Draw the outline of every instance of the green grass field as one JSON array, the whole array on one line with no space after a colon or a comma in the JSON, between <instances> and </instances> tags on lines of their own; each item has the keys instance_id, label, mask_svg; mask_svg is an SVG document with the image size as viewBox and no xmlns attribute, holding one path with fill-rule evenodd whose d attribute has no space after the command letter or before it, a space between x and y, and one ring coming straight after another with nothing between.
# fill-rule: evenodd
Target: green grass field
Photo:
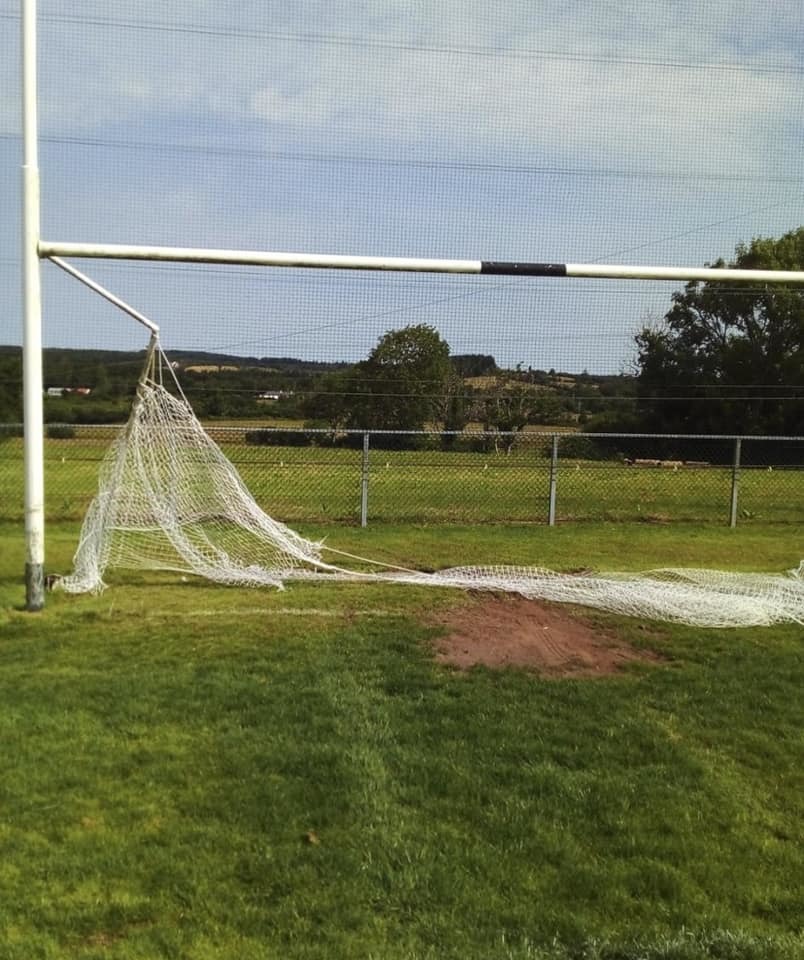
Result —
<instances>
[{"instance_id":1,"label":"green grass field","mask_svg":"<svg viewBox=\"0 0 804 960\"><path fill-rule=\"evenodd\" d=\"M455 672L432 661L432 610L467 602L461 593L387 586L296 584L284 592L216 587L168 576L116 573L102 597L51 595L42 615L22 613L23 538L18 524L0 525L0 957L7 958L543 958L547 960L787 960L802 957L803 656L801 626L709 632L597 615L588 618L664 659L605 679L548 680L516 670ZM712 526L589 523L556 527L417 525L303 528L341 548L420 567L488 561L539 562L557 568L638 568L680 563L782 571L804 556L799 528L752 524L733 530ZM79 527L74 522L49 525L48 570L66 571Z\"/></svg>"}]
</instances>

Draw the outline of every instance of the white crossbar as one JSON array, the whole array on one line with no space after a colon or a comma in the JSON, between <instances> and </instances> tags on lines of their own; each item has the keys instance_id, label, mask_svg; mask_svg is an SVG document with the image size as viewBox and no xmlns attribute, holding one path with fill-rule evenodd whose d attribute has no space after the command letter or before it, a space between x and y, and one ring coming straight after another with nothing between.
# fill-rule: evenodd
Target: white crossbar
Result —
<instances>
[{"instance_id":1,"label":"white crossbar","mask_svg":"<svg viewBox=\"0 0 804 960\"><path fill-rule=\"evenodd\" d=\"M530 277L558 277L680 281L717 281L804 285L804 271L734 269L728 268L648 266L592 264L569 264L517 261L500 261L403 257L360 256L175 247L39 241L39 256L45 258L61 257L182 262L350 270L499 275Z\"/></svg>"}]
</instances>

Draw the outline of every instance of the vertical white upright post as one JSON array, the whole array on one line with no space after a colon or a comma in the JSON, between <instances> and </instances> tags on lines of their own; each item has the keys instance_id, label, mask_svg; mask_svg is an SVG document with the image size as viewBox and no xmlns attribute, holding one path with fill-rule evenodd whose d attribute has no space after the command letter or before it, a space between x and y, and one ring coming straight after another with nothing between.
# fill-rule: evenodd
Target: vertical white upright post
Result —
<instances>
[{"instance_id":1,"label":"vertical white upright post","mask_svg":"<svg viewBox=\"0 0 804 960\"><path fill-rule=\"evenodd\" d=\"M30 611L41 610L44 605L44 456L41 291L39 249L40 229L38 152L36 0L22 0L22 74L23 180L22 238L23 290L23 374L26 560L25 568L26 608Z\"/></svg>"}]
</instances>

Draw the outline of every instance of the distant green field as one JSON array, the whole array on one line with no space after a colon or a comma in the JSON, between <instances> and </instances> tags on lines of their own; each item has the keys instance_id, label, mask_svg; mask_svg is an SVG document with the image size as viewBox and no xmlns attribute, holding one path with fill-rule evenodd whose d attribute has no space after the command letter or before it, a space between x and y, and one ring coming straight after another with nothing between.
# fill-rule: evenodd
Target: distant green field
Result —
<instances>
[{"instance_id":1,"label":"distant green field","mask_svg":"<svg viewBox=\"0 0 804 960\"><path fill-rule=\"evenodd\" d=\"M0 525L0 955L6 960L132 960L142 958L329 960L334 957L374 957L390 960L791 960L804 956L801 920L804 660L801 627L706 631L587 613L586 622L663 659L604 679L544 679L518 670L457 672L434 663L430 647L440 631L430 615L475 601L459 592L375 585L294 584L285 591L220 587L176 577L115 572L101 597L52 594L42 615L21 613L24 548L20 523ZM328 528L333 546L414 566L536 560L554 568L635 568L677 564L782 570L798 560L796 539L784 528L755 523L741 527L593 523L563 526L410 524ZM49 524L47 570L65 571L78 537L78 523Z\"/></svg>"},{"instance_id":2,"label":"distant green field","mask_svg":"<svg viewBox=\"0 0 804 960\"><path fill-rule=\"evenodd\" d=\"M486 522L545 522L548 514L550 465L546 457L526 448L511 454L372 450L370 457L368 505L369 521ZM558 520L688 521L726 523L730 514L731 469L727 467L684 467L677 469L629 467L615 461L562 459L559 463L556 503ZM359 521L361 497L361 452L327 447L262 447L224 441L221 445L262 507L281 520ZM46 511L51 518L80 518L97 487L97 468L112 434L105 434L96 439L46 440ZM804 470L744 468L739 476L738 522L801 523L804 519ZM22 516L22 440L9 439L0 444L0 519Z\"/></svg>"}]
</instances>

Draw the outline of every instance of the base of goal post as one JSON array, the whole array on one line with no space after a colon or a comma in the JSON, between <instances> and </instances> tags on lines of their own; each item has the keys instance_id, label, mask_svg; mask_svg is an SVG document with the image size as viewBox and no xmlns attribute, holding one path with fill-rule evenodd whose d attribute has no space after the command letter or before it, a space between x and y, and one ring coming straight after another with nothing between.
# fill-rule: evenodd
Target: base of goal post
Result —
<instances>
[{"instance_id":1,"label":"base of goal post","mask_svg":"<svg viewBox=\"0 0 804 960\"><path fill-rule=\"evenodd\" d=\"M25 571L26 610L30 612L40 612L44 607L44 598L45 582L44 565L40 563L25 562Z\"/></svg>"}]
</instances>

